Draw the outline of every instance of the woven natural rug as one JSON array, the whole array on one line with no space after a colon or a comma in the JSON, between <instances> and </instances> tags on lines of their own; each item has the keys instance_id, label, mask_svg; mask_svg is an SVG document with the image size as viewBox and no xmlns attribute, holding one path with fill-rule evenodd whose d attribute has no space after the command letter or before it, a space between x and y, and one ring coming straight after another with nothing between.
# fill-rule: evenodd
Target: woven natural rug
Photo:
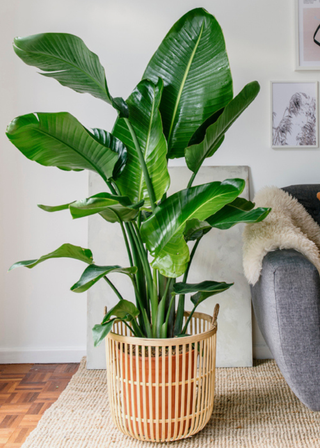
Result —
<instances>
[{"instance_id":1,"label":"woven natural rug","mask_svg":"<svg viewBox=\"0 0 320 448\"><path fill-rule=\"evenodd\" d=\"M251 448L297 448L320 448L320 413L312 412L299 402L286 384L278 368L273 360L258 361L254 368L217 368L215 404L211 420L201 432L191 438L171 443L172 448L236 448L240 447ZM58 399L44 414L37 427L29 436L22 448L123 448L162 447L167 444L141 442L124 435L117 430L111 420L107 397L106 374L105 370L86 370L84 358L78 371L73 377L65 390Z\"/></svg>"}]
</instances>

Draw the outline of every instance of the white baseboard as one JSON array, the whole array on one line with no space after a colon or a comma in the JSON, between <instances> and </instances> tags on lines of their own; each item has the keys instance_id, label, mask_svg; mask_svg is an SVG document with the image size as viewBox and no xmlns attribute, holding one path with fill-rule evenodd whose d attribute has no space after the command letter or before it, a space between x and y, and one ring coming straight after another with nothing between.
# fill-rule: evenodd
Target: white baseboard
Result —
<instances>
[{"instance_id":1,"label":"white baseboard","mask_svg":"<svg viewBox=\"0 0 320 448\"><path fill-rule=\"evenodd\" d=\"M254 344L253 347L253 358L256 359L273 359L273 356L268 347L266 344Z\"/></svg>"},{"instance_id":2,"label":"white baseboard","mask_svg":"<svg viewBox=\"0 0 320 448\"><path fill-rule=\"evenodd\" d=\"M60 348L62 347L54 348L40 348L42 349L34 348L23 349L19 348L0 348L0 364L8 364L31 363L76 363L80 362L83 356L86 356L86 347L68 347Z\"/></svg>"},{"instance_id":3,"label":"white baseboard","mask_svg":"<svg viewBox=\"0 0 320 448\"><path fill-rule=\"evenodd\" d=\"M79 363L83 357L86 356L86 347L81 347L50 348L46 349L44 348L40 349L2 348L0 346L0 364L38 363ZM253 349L253 355L254 359L269 359L273 357L268 347L264 344L254 344Z\"/></svg>"}]
</instances>

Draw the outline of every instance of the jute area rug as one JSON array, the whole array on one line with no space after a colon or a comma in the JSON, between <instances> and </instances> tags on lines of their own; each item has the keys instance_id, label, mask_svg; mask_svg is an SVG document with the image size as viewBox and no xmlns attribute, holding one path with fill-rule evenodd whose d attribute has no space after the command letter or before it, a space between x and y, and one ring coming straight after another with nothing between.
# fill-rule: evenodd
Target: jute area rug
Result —
<instances>
[{"instance_id":1,"label":"jute area rug","mask_svg":"<svg viewBox=\"0 0 320 448\"><path fill-rule=\"evenodd\" d=\"M297 447L320 448L320 413L310 411L297 399L286 384L277 366L273 360L257 361L254 368L217 368L215 404L211 420L201 432L191 438L171 443L172 448L236 448L240 447L251 448L293 448ZM87 370L84 358L79 369L57 401L44 414L37 427L29 436L22 448L123 448L162 447L169 444L146 443L138 441L122 434L115 427L111 420L107 397L106 374L105 370Z\"/></svg>"}]
</instances>

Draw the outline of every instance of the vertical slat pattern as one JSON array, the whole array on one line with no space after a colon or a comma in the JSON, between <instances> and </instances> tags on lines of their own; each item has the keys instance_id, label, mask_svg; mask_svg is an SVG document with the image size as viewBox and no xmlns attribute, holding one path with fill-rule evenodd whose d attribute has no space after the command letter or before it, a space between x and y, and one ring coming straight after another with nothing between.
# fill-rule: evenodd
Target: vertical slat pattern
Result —
<instances>
[{"instance_id":1,"label":"vertical slat pattern","mask_svg":"<svg viewBox=\"0 0 320 448\"><path fill-rule=\"evenodd\" d=\"M143 434L142 425L141 407L142 407L141 387L141 383L140 379L142 367L141 358L139 352L139 346L135 346L136 348L135 352L136 370L136 381L137 401L137 419L139 431L139 434ZM139 366L139 362L140 360L140 364ZM141 364L141 369L140 367Z\"/></svg>"},{"instance_id":2,"label":"vertical slat pattern","mask_svg":"<svg viewBox=\"0 0 320 448\"><path fill-rule=\"evenodd\" d=\"M196 429L196 410L199 411L198 406L199 389L198 368L198 344L197 341L194 345L194 363L193 367L194 371L193 373L194 383L194 398L192 408L192 419L190 431L190 434L194 434L197 432Z\"/></svg>"},{"instance_id":3,"label":"vertical slat pattern","mask_svg":"<svg viewBox=\"0 0 320 448\"><path fill-rule=\"evenodd\" d=\"M142 378L143 386L142 384L143 392L143 432L145 435L147 441L151 440L150 439L150 435L148 429L147 407L147 393L146 376L147 378L146 372L146 368L142 368ZM146 364L145 348L143 346L142 348L142 365L145 366ZM149 377L148 381L151 378Z\"/></svg>"},{"instance_id":4,"label":"vertical slat pattern","mask_svg":"<svg viewBox=\"0 0 320 448\"><path fill-rule=\"evenodd\" d=\"M162 412L161 419L162 423L161 428L161 440L164 440L166 436L165 437L166 431L166 417L167 403L165 395L166 393L167 388L166 375L165 366L166 368L165 361L166 358L165 353L165 347L162 347L162 353L161 362L162 366L161 387L161 404L160 408Z\"/></svg>"},{"instance_id":5,"label":"vertical slat pattern","mask_svg":"<svg viewBox=\"0 0 320 448\"><path fill-rule=\"evenodd\" d=\"M123 378L123 381L125 381L126 387L126 394L124 398L126 413L126 417L129 433L132 434L133 432L132 426L132 422L130 417L131 413L129 409L130 404L129 387L129 362L128 349L128 345L129 344L125 343L125 350L124 354L125 358L125 374Z\"/></svg>"},{"instance_id":6,"label":"vertical slat pattern","mask_svg":"<svg viewBox=\"0 0 320 448\"><path fill-rule=\"evenodd\" d=\"M134 378L133 374L134 362L133 351L135 346L134 344L130 344L130 356L129 360L130 374L130 394L129 405L129 409L131 408L132 412L131 413L128 417L131 421L132 418L133 428L133 436L137 438L138 438L138 433L136 425L136 400L137 398L134 389Z\"/></svg>"},{"instance_id":7,"label":"vertical slat pattern","mask_svg":"<svg viewBox=\"0 0 320 448\"><path fill-rule=\"evenodd\" d=\"M160 428L159 415L160 413L159 392L159 348L157 345L156 349L155 360L155 370L156 368L155 374L156 378L155 383L156 392L155 411L156 434L156 442L160 441L159 438Z\"/></svg>"},{"instance_id":8,"label":"vertical slat pattern","mask_svg":"<svg viewBox=\"0 0 320 448\"><path fill-rule=\"evenodd\" d=\"M179 409L178 410L179 402L179 386L180 368L180 364L179 361L176 365L175 371L173 373L175 374L175 378L174 382L175 386L174 390L175 396L174 418L174 425L173 440L178 440L177 435L179 427L178 425ZM180 346L177 346L177 350L175 351L179 353L179 350ZM177 353L176 354L177 357Z\"/></svg>"},{"instance_id":9,"label":"vertical slat pattern","mask_svg":"<svg viewBox=\"0 0 320 448\"><path fill-rule=\"evenodd\" d=\"M212 317L202 313L194 313L187 330L191 336L177 339L146 339L133 337L122 322L116 322L111 332L106 339L107 371L108 387L112 418L117 427L123 432L139 440L156 442L173 441L192 436L202 429L209 420L213 409L215 376L217 315L219 309L216 308ZM184 322L189 314L185 313Z\"/></svg>"},{"instance_id":10,"label":"vertical slat pattern","mask_svg":"<svg viewBox=\"0 0 320 448\"><path fill-rule=\"evenodd\" d=\"M172 425L171 421L172 417L172 413L173 393L173 387L169 386L172 385L172 346L169 346L168 351L168 423L168 440L172 439L171 438L172 430Z\"/></svg>"},{"instance_id":11,"label":"vertical slat pattern","mask_svg":"<svg viewBox=\"0 0 320 448\"><path fill-rule=\"evenodd\" d=\"M179 397L181 397L181 399L179 415L181 419L179 426L180 426L178 435L178 439L181 439L182 437L185 422L183 418L186 412L185 411L185 396L186 374L186 345L185 343L182 347L182 367L181 371L182 375L181 388L179 385ZM179 383L180 385L180 380Z\"/></svg>"},{"instance_id":12,"label":"vertical slat pattern","mask_svg":"<svg viewBox=\"0 0 320 448\"><path fill-rule=\"evenodd\" d=\"M149 375L149 398L150 422L151 434L151 438L154 442L155 439L154 428L154 410L155 398L153 381L152 374L152 356L151 346L149 346L148 349L148 355Z\"/></svg>"},{"instance_id":13,"label":"vertical slat pattern","mask_svg":"<svg viewBox=\"0 0 320 448\"><path fill-rule=\"evenodd\" d=\"M121 372L124 372L124 358L121 353L124 353L124 349L125 345L124 344L120 342L119 344L119 348L120 368L120 373L119 380L121 384L121 409L117 410L121 413L122 421L122 427L125 428L126 433L127 433L126 422L126 414L124 402L124 381Z\"/></svg>"},{"instance_id":14,"label":"vertical slat pattern","mask_svg":"<svg viewBox=\"0 0 320 448\"><path fill-rule=\"evenodd\" d=\"M187 380L187 394L186 405L187 403L186 411L187 417L185 427L184 436L185 438L188 433L188 431L190 426L191 420L190 422L192 399L194 391L194 386L192 380L193 380L192 375L192 365L193 357L192 344L190 343L188 347L188 359Z\"/></svg>"}]
</instances>

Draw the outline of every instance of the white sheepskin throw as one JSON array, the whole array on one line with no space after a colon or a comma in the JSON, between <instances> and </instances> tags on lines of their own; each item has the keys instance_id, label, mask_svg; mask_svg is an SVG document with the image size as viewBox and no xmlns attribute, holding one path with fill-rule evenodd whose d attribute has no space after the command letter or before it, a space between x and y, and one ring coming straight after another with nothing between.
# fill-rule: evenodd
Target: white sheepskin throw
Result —
<instances>
[{"instance_id":1,"label":"white sheepskin throw","mask_svg":"<svg viewBox=\"0 0 320 448\"><path fill-rule=\"evenodd\" d=\"M271 207L272 210L264 221L258 223L246 225L243 235L243 264L245 276L250 284L254 285L259 279L262 267L262 262L265 255L269 252L278 249L294 249L304 255L310 262L314 264L320 273L320 228L302 205L288 193L276 187L266 187L258 193L254 199L257 207Z\"/></svg>"}]
</instances>

